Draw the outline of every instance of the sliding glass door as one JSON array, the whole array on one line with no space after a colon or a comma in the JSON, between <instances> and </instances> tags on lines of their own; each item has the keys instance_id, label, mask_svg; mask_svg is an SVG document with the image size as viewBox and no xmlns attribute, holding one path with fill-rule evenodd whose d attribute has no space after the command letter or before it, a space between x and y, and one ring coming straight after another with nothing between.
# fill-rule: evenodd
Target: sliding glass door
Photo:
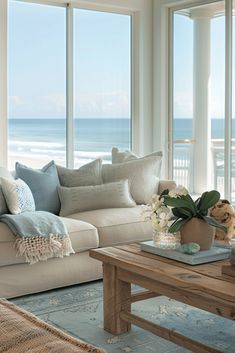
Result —
<instances>
[{"instance_id":1,"label":"sliding glass door","mask_svg":"<svg viewBox=\"0 0 235 353\"><path fill-rule=\"evenodd\" d=\"M227 80L228 71L229 55L227 36L231 36L227 24L228 20L225 15L225 10L228 5L228 1L218 1L199 6L176 9L172 12L172 33L171 50L173 58L172 71L172 82L171 89L173 98L170 103L173 113L170 117L170 125L172 129L169 136L172 154L172 174L177 183L185 185L192 193L198 194L214 188L220 191L222 197L230 198L230 192L228 186L231 180L225 175L228 162L232 172L232 160L228 160L228 152L227 136L232 135L231 115L226 107L229 103L226 97L229 87Z\"/></svg>"}]
</instances>

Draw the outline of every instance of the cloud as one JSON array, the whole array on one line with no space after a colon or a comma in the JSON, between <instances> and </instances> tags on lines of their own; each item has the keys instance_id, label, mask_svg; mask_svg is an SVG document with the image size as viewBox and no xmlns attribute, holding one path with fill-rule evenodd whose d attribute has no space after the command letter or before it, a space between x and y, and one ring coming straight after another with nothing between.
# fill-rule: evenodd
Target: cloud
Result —
<instances>
[{"instance_id":1,"label":"cloud","mask_svg":"<svg viewBox=\"0 0 235 353\"><path fill-rule=\"evenodd\" d=\"M64 95L60 94L55 94L51 95L43 96L42 99L43 103L46 105L46 109L50 111L51 109L55 110L55 112L59 114L63 114L65 112L66 104L66 99Z\"/></svg>"},{"instance_id":2,"label":"cloud","mask_svg":"<svg viewBox=\"0 0 235 353\"><path fill-rule=\"evenodd\" d=\"M10 96L9 99L9 104L18 107L16 106L20 106L24 105L24 99L23 101L22 97L18 96Z\"/></svg>"},{"instance_id":3,"label":"cloud","mask_svg":"<svg viewBox=\"0 0 235 353\"><path fill-rule=\"evenodd\" d=\"M118 117L128 117L130 113L130 107L129 96L128 92L124 91L118 91L114 92L110 92L86 94L80 94L75 97L75 117L96 117L103 118L109 117L107 118Z\"/></svg>"},{"instance_id":4,"label":"cloud","mask_svg":"<svg viewBox=\"0 0 235 353\"><path fill-rule=\"evenodd\" d=\"M85 117L106 118L119 117L121 118L128 117L130 113L129 93L125 91L116 91L114 92L94 93L80 94L76 96L74 104L75 108L75 112L74 113L75 117ZM66 99L65 95L57 93L59 94L55 94L40 96L31 96L33 97L26 96L22 97L18 96L11 96L9 102L9 113L10 117L25 118L39 118L43 117L48 118L65 118L66 110Z\"/></svg>"}]
</instances>

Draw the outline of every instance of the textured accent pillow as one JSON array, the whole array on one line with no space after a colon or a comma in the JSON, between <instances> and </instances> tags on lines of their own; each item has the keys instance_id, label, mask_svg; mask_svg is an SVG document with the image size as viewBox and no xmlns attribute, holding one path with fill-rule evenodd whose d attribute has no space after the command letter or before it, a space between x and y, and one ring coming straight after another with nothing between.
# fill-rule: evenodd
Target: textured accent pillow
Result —
<instances>
[{"instance_id":1,"label":"textured accent pillow","mask_svg":"<svg viewBox=\"0 0 235 353\"><path fill-rule=\"evenodd\" d=\"M151 156L155 156L162 157L163 155L162 151L160 151L154 152L143 157L139 157L132 152L127 150L125 151L119 151L119 149L115 147L113 147L112 150L112 164L127 162L127 161L134 160L141 158L146 158Z\"/></svg>"},{"instance_id":2,"label":"textured accent pillow","mask_svg":"<svg viewBox=\"0 0 235 353\"><path fill-rule=\"evenodd\" d=\"M95 185L102 184L102 161L101 159L97 159L87 164L86 164L78 169L70 169L57 165L57 169L61 185L64 186L69 187L82 186Z\"/></svg>"},{"instance_id":3,"label":"textured accent pillow","mask_svg":"<svg viewBox=\"0 0 235 353\"><path fill-rule=\"evenodd\" d=\"M0 215L4 214L9 213L9 211L7 205L2 189L1 184L0 186ZM6 178L10 180L14 180L14 179L11 173L4 167L0 167L0 185L1 183L1 177L2 177Z\"/></svg>"},{"instance_id":4,"label":"textured accent pillow","mask_svg":"<svg viewBox=\"0 0 235 353\"><path fill-rule=\"evenodd\" d=\"M24 180L31 190L34 198L36 210L47 211L58 215L60 208L60 203L58 194L57 190L57 186L60 185L56 167L56 166L53 160L41 169L37 170L28 167L17 162L15 167L16 171L16 177Z\"/></svg>"},{"instance_id":5,"label":"textured accent pillow","mask_svg":"<svg viewBox=\"0 0 235 353\"><path fill-rule=\"evenodd\" d=\"M118 208L133 207L136 205L130 194L129 189L128 180L121 180L121 181L110 183L92 186L85 186L68 188L66 187L58 187L58 190L61 202L61 207L60 216L66 216L74 213L98 209L113 208Z\"/></svg>"},{"instance_id":6,"label":"textured accent pillow","mask_svg":"<svg viewBox=\"0 0 235 353\"><path fill-rule=\"evenodd\" d=\"M145 204L149 202L153 194L157 193L159 181L159 177L161 162L161 156L152 156L150 157L142 158L123 163L115 164L104 164L102 168L102 173L103 181L106 183L124 179L128 179L130 188L131 195L137 204Z\"/></svg>"},{"instance_id":7,"label":"textured accent pillow","mask_svg":"<svg viewBox=\"0 0 235 353\"><path fill-rule=\"evenodd\" d=\"M4 178L1 178L2 189L3 191L8 208L12 214L18 214L27 211L35 211L35 205L33 196L31 191L27 184L22 180L21 179L13 180L8 179Z\"/></svg>"}]
</instances>

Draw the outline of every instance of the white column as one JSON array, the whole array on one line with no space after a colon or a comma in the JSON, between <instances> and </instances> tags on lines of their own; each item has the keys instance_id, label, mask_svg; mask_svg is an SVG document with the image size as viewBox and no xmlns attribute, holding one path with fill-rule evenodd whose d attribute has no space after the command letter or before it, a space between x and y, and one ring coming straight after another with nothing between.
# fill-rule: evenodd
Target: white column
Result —
<instances>
[{"instance_id":1,"label":"white column","mask_svg":"<svg viewBox=\"0 0 235 353\"><path fill-rule=\"evenodd\" d=\"M204 10L195 10L190 14L194 21L194 62L193 66L194 72L193 101L193 137L195 141L194 147L193 162L194 188L194 193L201 193L205 191L210 187L211 173L210 162L211 164L211 149L210 145L211 129L211 122L209 109L210 95L210 48L211 36L210 21L211 16Z\"/></svg>"},{"instance_id":2,"label":"white column","mask_svg":"<svg viewBox=\"0 0 235 353\"><path fill-rule=\"evenodd\" d=\"M132 117L133 121L132 128L132 147L134 152L142 156L153 151L153 112L152 108L153 94L153 54L152 50L153 36L153 19L151 2L146 2L146 3L141 11L136 11L132 17L133 22L132 41L133 46L132 51Z\"/></svg>"},{"instance_id":3,"label":"white column","mask_svg":"<svg viewBox=\"0 0 235 353\"><path fill-rule=\"evenodd\" d=\"M1 0L0 3L0 166L7 166L7 0Z\"/></svg>"}]
</instances>

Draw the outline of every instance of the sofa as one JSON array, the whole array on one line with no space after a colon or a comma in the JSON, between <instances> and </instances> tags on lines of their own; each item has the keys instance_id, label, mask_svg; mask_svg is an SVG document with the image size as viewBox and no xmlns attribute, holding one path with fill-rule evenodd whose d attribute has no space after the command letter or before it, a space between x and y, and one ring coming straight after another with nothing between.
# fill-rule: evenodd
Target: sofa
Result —
<instances>
[{"instance_id":1,"label":"sofa","mask_svg":"<svg viewBox=\"0 0 235 353\"><path fill-rule=\"evenodd\" d=\"M0 297L5 298L9 298L48 290L95 280L102 278L102 267L101 263L89 257L89 250L97 248L142 241L151 239L152 235L152 228L151 223L143 220L141 216L142 209L142 205L138 204L136 206L127 208L112 208L98 209L72 213L61 218L66 226L68 231L75 254L61 258L54 258L31 265L27 263L23 257L17 257L15 248L14 247L15 237L6 224L0 222ZM158 183L158 188L157 193L159 194L165 189L171 189L175 187L174 181L160 180Z\"/></svg>"}]
</instances>

